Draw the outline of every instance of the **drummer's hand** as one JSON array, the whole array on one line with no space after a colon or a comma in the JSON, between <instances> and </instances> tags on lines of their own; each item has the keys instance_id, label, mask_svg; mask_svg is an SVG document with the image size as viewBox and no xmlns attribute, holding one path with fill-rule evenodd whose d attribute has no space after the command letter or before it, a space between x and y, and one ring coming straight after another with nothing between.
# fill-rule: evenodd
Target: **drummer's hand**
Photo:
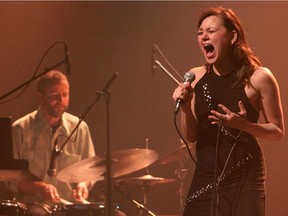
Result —
<instances>
[{"instance_id":1,"label":"drummer's hand","mask_svg":"<svg viewBox=\"0 0 288 216\"><path fill-rule=\"evenodd\" d=\"M33 193L36 194L40 194L43 199L47 201L51 201L56 203L59 202L60 197L57 190L53 185L42 182L38 182L38 181L31 182L27 181L28 182L20 182L18 185L19 191L23 192L21 193L29 194Z\"/></svg>"},{"instance_id":2,"label":"drummer's hand","mask_svg":"<svg viewBox=\"0 0 288 216\"><path fill-rule=\"evenodd\" d=\"M83 202L83 199L87 199L89 195L89 192L88 187L89 183L87 182L80 182L79 184L78 182L76 189L73 190L73 195L74 199L78 202Z\"/></svg>"},{"instance_id":3,"label":"drummer's hand","mask_svg":"<svg viewBox=\"0 0 288 216\"><path fill-rule=\"evenodd\" d=\"M42 183L39 188L41 196L42 196L44 200L52 201L53 202L57 202L55 203L59 202L60 197L56 188L56 187L50 184L47 184L42 182Z\"/></svg>"}]
</instances>

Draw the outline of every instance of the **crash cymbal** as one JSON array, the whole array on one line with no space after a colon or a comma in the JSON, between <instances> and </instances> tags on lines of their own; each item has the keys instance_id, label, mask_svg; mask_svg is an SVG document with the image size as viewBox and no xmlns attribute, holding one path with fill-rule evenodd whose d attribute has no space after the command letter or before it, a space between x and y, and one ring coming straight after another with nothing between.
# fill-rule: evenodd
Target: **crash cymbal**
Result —
<instances>
[{"instance_id":1,"label":"crash cymbal","mask_svg":"<svg viewBox=\"0 0 288 216\"><path fill-rule=\"evenodd\" d=\"M35 181L40 179L38 178L28 171L26 170L0 170L0 181L5 181L22 180L30 180Z\"/></svg>"},{"instance_id":2,"label":"crash cymbal","mask_svg":"<svg viewBox=\"0 0 288 216\"><path fill-rule=\"evenodd\" d=\"M158 184L170 183L176 181L176 179L171 179L159 177L156 177L149 174L146 174L146 175L138 177L127 178L125 179L119 180L119 182L124 182L128 183L137 184L144 186L152 186Z\"/></svg>"},{"instance_id":3,"label":"crash cymbal","mask_svg":"<svg viewBox=\"0 0 288 216\"><path fill-rule=\"evenodd\" d=\"M113 152L111 154L111 177L113 178L128 174L139 170L144 168L148 166L154 162L158 159L158 153L152 150L146 149L139 149L130 149ZM95 181L103 180L106 172L106 156L94 156L77 162L72 164L65 168L60 171L56 177L61 181L65 182L74 183L84 181L96 180Z\"/></svg>"},{"instance_id":4,"label":"crash cymbal","mask_svg":"<svg viewBox=\"0 0 288 216\"><path fill-rule=\"evenodd\" d=\"M183 160L187 160L190 156L189 155L188 150L185 144L182 145L182 146L178 148L173 150L162 156L156 161L157 164L164 165L174 162L178 162ZM188 145L190 150L192 150L195 144L191 143Z\"/></svg>"}]
</instances>

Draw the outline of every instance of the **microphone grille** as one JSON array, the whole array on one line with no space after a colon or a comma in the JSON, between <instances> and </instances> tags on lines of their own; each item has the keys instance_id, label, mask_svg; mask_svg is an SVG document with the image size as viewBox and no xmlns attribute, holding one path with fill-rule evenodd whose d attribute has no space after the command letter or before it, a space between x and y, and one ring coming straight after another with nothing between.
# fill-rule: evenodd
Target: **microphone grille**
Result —
<instances>
[{"instance_id":1,"label":"microphone grille","mask_svg":"<svg viewBox=\"0 0 288 216\"><path fill-rule=\"evenodd\" d=\"M195 79L195 74L191 72L186 72L184 76L184 81L187 82L193 82Z\"/></svg>"}]
</instances>

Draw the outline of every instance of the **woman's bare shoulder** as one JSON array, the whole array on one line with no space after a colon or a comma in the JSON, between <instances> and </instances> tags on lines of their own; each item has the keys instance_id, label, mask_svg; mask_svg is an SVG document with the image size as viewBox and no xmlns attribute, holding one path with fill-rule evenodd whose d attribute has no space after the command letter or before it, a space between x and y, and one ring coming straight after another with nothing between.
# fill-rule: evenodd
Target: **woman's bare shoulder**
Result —
<instances>
[{"instance_id":1,"label":"woman's bare shoulder","mask_svg":"<svg viewBox=\"0 0 288 216\"><path fill-rule=\"evenodd\" d=\"M195 84L202 78L206 71L206 67L204 66L198 66L200 67L195 67L189 70L191 71L188 72L193 73L195 74L195 81L193 83Z\"/></svg>"},{"instance_id":2,"label":"woman's bare shoulder","mask_svg":"<svg viewBox=\"0 0 288 216\"><path fill-rule=\"evenodd\" d=\"M260 89L264 86L269 85L275 85L277 82L273 74L268 68L264 67L258 67L260 68L256 69L250 79L251 84L257 89L259 90Z\"/></svg>"}]
</instances>

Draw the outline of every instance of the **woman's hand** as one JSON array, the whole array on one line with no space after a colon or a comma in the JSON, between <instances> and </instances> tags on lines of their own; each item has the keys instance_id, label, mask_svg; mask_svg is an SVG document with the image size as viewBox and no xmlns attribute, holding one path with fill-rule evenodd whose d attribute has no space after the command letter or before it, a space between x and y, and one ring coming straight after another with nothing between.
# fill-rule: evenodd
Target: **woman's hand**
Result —
<instances>
[{"instance_id":1,"label":"woman's hand","mask_svg":"<svg viewBox=\"0 0 288 216\"><path fill-rule=\"evenodd\" d=\"M181 101L181 107L183 110L184 111L191 112L191 101L193 97L193 89L190 83L180 83L178 87L174 90L172 97L175 102L177 102L179 98Z\"/></svg>"},{"instance_id":2,"label":"woman's hand","mask_svg":"<svg viewBox=\"0 0 288 216\"><path fill-rule=\"evenodd\" d=\"M241 129L246 121L246 115L247 113L242 101L240 101L238 102L239 110L241 110L237 113L235 113L231 111L226 107L222 104L219 104L218 107L226 114L223 114L214 110L211 110L211 114L208 118L212 120L211 124L220 124L226 126L228 126L234 128Z\"/></svg>"}]
</instances>

